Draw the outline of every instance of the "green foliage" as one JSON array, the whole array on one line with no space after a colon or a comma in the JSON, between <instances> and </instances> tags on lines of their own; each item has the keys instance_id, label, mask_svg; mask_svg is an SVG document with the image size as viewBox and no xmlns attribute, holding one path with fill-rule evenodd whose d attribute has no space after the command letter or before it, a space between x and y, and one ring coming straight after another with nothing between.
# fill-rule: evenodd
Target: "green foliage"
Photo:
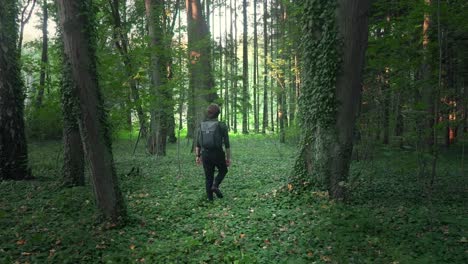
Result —
<instances>
[{"instance_id":1,"label":"green foliage","mask_svg":"<svg viewBox=\"0 0 468 264\"><path fill-rule=\"evenodd\" d=\"M62 126L63 124L62 111L59 100L56 98L49 98L44 102L42 107L38 109L31 106L26 113L26 135L31 139L39 140L60 139L62 136Z\"/></svg>"},{"instance_id":2,"label":"green foliage","mask_svg":"<svg viewBox=\"0 0 468 264\"><path fill-rule=\"evenodd\" d=\"M462 189L467 180L455 169L459 163L459 149L446 152L439 168L442 175L433 191L431 200L414 172L415 155L410 152L388 149L379 149L374 160L357 162L352 165L351 188L355 189L346 204L337 204L329 200L326 192L314 191L300 197L286 191L286 176L293 158L293 148L278 142L271 136L250 135L233 137L233 164L222 186L226 198L209 203L205 201L203 172L201 167L195 166L193 154L189 153L190 144L181 144L181 171L176 154L176 145L169 146L167 157L147 156L141 146L134 157L128 153L135 142L123 140L115 144L116 164L129 209L129 220L124 227L114 228L96 222L91 186L64 189L60 187L61 146L59 142L38 143L31 145L31 166L38 180L25 182L0 182L0 224L2 231L0 238L0 262L61 263L128 263L132 262L159 263L189 262L194 263L364 263L465 263L467 259L465 249L468 227L463 216L466 195Z\"/></svg>"}]
</instances>

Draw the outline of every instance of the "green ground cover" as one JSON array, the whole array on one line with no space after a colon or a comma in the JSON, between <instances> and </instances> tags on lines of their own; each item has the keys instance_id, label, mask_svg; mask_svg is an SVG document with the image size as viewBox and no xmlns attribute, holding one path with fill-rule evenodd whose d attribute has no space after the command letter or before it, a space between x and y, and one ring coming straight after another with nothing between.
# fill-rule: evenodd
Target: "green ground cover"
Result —
<instances>
[{"instance_id":1,"label":"green ground cover","mask_svg":"<svg viewBox=\"0 0 468 264\"><path fill-rule=\"evenodd\" d=\"M312 191L298 196L287 190L287 179L294 157L294 147L277 143L275 138L255 136L233 137L233 164L222 186L225 197L208 204L204 198L204 180L201 167L195 165L193 154L188 153L189 144L182 142L179 162L176 145L169 145L168 157L156 158L145 154L143 148L139 148L135 156L131 156L134 140L120 140L114 144L116 166L126 200L129 215L127 224L122 227L110 227L97 221L91 187L61 188L60 183L61 150L60 141L30 144L31 165L37 180L20 182L6 181L0 183L0 263L292 263L468 263L467 176L461 170L460 149L455 148L441 153L439 172L432 192L427 187L427 179L417 175L416 157L413 152L380 147L371 160L353 162L351 180L352 193L346 203L329 202L324 192Z\"/></svg>"}]
</instances>

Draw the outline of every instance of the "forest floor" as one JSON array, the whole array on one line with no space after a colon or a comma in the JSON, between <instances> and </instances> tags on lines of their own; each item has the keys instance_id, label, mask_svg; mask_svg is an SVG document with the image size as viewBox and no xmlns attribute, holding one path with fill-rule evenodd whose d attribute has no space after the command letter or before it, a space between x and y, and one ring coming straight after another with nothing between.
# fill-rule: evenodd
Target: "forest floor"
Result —
<instances>
[{"instance_id":1,"label":"forest floor","mask_svg":"<svg viewBox=\"0 0 468 264\"><path fill-rule=\"evenodd\" d=\"M294 159L294 147L277 143L276 137L252 135L232 137L233 163L221 187L225 197L210 203L205 200L203 171L201 167L195 165L193 154L189 153L189 144L182 142L179 160L176 145L170 145L167 157L159 158L147 155L141 147L132 155L134 140L119 140L113 145L116 166L128 211L128 220L125 226L111 228L97 222L91 186L62 188L60 171L62 155L60 142L43 142L30 144L30 164L37 179L23 182L0 181L0 263L236 263L468 263L468 223L467 164L463 164L466 171L461 171L461 146L441 153L438 172L433 188L428 188L429 179L417 175L417 160L413 150L404 150L388 147L376 147L365 161L353 162L350 179L352 192L345 203L330 202L325 192L313 191L297 195L285 188Z\"/></svg>"}]
</instances>

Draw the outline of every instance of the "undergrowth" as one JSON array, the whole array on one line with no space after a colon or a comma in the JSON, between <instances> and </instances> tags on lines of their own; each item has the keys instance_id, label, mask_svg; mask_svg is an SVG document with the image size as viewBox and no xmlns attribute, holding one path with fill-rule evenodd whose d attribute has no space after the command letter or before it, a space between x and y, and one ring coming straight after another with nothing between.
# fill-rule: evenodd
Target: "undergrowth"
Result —
<instances>
[{"instance_id":1,"label":"undergrowth","mask_svg":"<svg viewBox=\"0 0 468 264\"><path fill-rule=\"evenodd\" d=\"M30 161L36 180L22 182L6 181L0 183L0 263L247 263L468 263L467 212L466 172L460 172L460 158L456 149L442 153L435 185L429 189L426 179L418 178L415 153L389 148L380 148L371 160L353 162L350 181L352 191L344 203L330 202L325 192L313 191L294 196L284 188L294 157L294 147L277 143L276 137L252 136L232 137L233 164L221 187L225 197L210 203L205 200L203 168L195 165L194 157L189 151L190 143L184 140L180 143L180 159L177 154L177 145L170 145L167 157L155 157L145 154L141 145L132 156L134 140L121 140L113 144L117 170L130 217L124 227L109 228L97 222L91 186L62 188L60 170L62 158L60 142L35 143L30 145Z\"/></svg>"}]
</instances>

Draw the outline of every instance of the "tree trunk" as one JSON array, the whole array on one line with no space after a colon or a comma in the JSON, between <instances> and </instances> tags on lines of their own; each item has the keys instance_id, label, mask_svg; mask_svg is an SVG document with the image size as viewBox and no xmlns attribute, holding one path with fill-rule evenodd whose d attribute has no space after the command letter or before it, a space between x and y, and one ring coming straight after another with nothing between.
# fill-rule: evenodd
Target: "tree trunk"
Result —
<instances>
[{"instance_id":1,"label":"tree trunk","mask_svg":"<svg viewBox=\"0 0 468 264\"><path fill-rule=\"evenodd\" d=\"M149 153L159 156L164 156L166 153L166 147L168 124L168 117L165 110L168 103L169 98L167 98L167 87L165 87L167 83L167 73L165 53L167 48L164 44L163 30L161 26L163 20L162 15L164 11L164 2L161 0L145 0L146 12L150 40L151 60L150 68L151 74L151 93L153 96L151 108L150 134L148 139L147 146Z\"/></svg>"},{"instance_id":2,"label":"tree trunk","mask_svg":"<svg viewBox=\"0 0 468 264\"><path fill-rule=\"evenodd\" d=\"M305 2L303 26L303 43L305 43L304 69L305 75L303 85L301 89L300 110L302 137L300 147L300 155L296 161L295 168L296 175L302 184L312 177L327 188L331 197L335 199L343 199L345 194L345 184L348 174L353 143L354 125L359 105L364 55L367 43L367 14L369 6L369 0L338 0L338 4L331 2L326 3L309 0ZM321 15L327 19L319 22L313 18Z\"/></svg>"},{"instance_id":3,"label":"tree trunk","mask_svg":"<svg viewBox=\"0 0 468 264\"><path fill-rule=\"evenodd\" d=\"M268 92L267 88L268 84L268 62L267 58L268 54L268 33L267 28L268 4L268 0L264 0L263 5L263 12L264 10L263 19L263 35L264 41L263 46L264 44L263 63L264 70L263 75L263 116L262 129L262 133L266 133L266 129L268 128Z\"/></svg>"},{"instance_id":4,"label":"tree trunk","mask_svg":"<svg viewBox=\"0 0 468 264\"><path fill-rule=\"evenodd\" d=\"M62 82L61 86L62 102L63 124L64 159L63 170L63 184L66 186L83 186L85 182L84 173L84 169L85 165L84 160L84 151L79 126L79 119L80 113L78 97L77 93L78 89L75 85L73 79L71 67L69 60L65 54L63 54L62 71Z\"/></svg>"},{"instance_id":5,"label":"tree trunk","mask_svg":"<svg viewBox=\"0 0 468 264\"><path fill-rule=\"evenodd\" d=\"M41 57L40 76L39 87L36 103L36 107L38 108L42 107L45 87L46 75L48 64L48 33L47 29L48 21L48 11L47 2L48 1L44 0L42 9L43 9L42 40L42 53Z\"/></svg>"},{"instance_id":6,"label":"tree trunk","mask_svg":"<svg viewBox=\"0 0 468 264\"><path fill-rule=\"evenodd\" d=\"M126 214L123 198L119 186L114 164L111 143L108 130L107 119L99 86L96 69L95 42L95 36L92 28L94 16L91 1L65 0L57 0L61 27L63 31L65 53L70 61L72 73L80 103L80 124L86 152L90 162L91 174L97 205L104 218L114 222L121 220Z\"/></svg>"},{"instance_id":7,"label":"tree trunk","mask_svg":"<svg viewBox=\"0 0 468 264\"><path fill-rule=\"evenodd\" d=\"M10 0L0 0L0 100L0 179L24 180L31 177L31 173L28 165L28 156L27 145L24 128L24 98L23 83L20 76L19 55L16 42L18 36L16 20L17 10L17 5L16 1Z\"/></svg>"},{"instance_id":8,"label":"tree trunk","mask_svg":"<svg viewBox=\"0 0 468 264\"><path fill-rule=\"evenodd\" d=\"M214 87L214 82L212 70L211 59L210 34L209 30L202 12L202 7L199 0L186 0L186 4L188 27L188 41L189 63L189 92L190 90L188 125L188 136L194 137L197 125L201 122L204 117L204 111L209 103L214 101L217 97Z\"/></svg>"},{"instance_id":9,"label":"tree trunk","mask_svg":"<svg viewBox=\"0 0 468 264\"><path fill-rule=\"evenodd\" d=\"M242 81L243 79L242 96L242 133L247 135L248 131L248 111L249 93L248 95L249 89L249 80L248 49L248 31L247 8L247 0L243 0L243 74Z\"/></svg>"},{"instance_id":10,"label":"tree trunk","mask_svg":"<svg viewBox=\"0 0 468 264\"><path fill-rule=\"evenodd\" d=\"M254 110L254 129L255 133L259 133L259 123L258 102L258 80L257 82L258 76L258 46L257 25L257 0L254 0L253 5L254 3L254 33L253 31L254 37L254 63L253 68L254 66L253 73L253 90L254 104L253 102Z\"/></svg>"},{"instance_id":11,"label":"tree trunk","mask_svg":"<svg viewBox=\"0 0 468 264\"><path fill-rule=\"evenodd\" d=\"M25 26L29 21L31 17L33 11L35 7L36 1L37 0L28 0L26 4L23 8L21 13L20 22L20 29L19 38L17 46L18 47L18 51L19 57L21 54L22 47L24 32L24 28ZM28 8L31 3L32 3L32 5L28 13Z\"/></svg>"}]
</instances>

